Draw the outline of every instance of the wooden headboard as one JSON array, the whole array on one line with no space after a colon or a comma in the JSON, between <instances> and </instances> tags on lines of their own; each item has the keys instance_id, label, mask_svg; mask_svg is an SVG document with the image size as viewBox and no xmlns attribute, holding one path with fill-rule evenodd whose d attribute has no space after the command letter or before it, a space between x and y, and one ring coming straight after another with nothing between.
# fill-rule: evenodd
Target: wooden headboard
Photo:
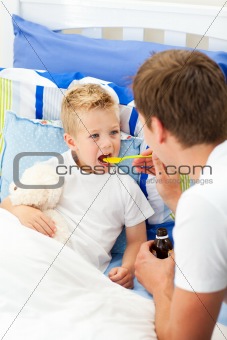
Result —
<instances>
[{"instance_id":1,"label":"wooden headboard","mask_svg":"<svg viewBox=\"0 0 227 340\"><path fill-rule=\"evenodd\" d=\"M0 4L1 20L0 40L1 44L0 55L1 67L12 67L13 61L13 32L11 20L11 14L17 14L28 20L36 22L47 26L52 29L56 30L80 28L80 33L91 37L102 38L110 37L118 39L141 40L151 40L158 42L172 45L185 46L210 50L218 50L227 51L227 7L175 4L177 3L154 2L147 0L1 0Z\"/></svg>"}]
</instances>

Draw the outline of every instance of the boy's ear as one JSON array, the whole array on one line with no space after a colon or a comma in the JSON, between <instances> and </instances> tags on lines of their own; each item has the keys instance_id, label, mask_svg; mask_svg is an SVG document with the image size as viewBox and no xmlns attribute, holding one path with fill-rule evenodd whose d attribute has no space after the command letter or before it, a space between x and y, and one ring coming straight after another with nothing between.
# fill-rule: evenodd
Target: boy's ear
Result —
<instances>
[{"instance_id":1,"label":"boy's ear","mask_svg":"<svg viewBox=\"0 0 227 340\"><path fill-rule=\"evenodd\" d=\"M76 151L77 148L75 139L70 134L66 133L64 135L64 139L68 147L73 150Z\"/></svg>"},{"instance_id":2,"label":"boy's ear","mask_svg":"<svg viewBox=\"0 0 227 340\"><path fill-rule=\"evenodd\" d=\"M151 126L152 126L152 130L156 136L158 142L161 144L166 141L167 133L167 132L161 121L156 117L152 117L152 121Z\"/></svg>"}]
</instances>

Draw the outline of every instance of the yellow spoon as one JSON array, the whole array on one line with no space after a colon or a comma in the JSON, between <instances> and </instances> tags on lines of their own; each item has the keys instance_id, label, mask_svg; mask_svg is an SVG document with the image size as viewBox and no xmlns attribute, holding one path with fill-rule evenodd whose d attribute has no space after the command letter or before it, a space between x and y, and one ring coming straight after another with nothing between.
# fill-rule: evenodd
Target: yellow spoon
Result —
<instances>
[{"instance_id":1,"label":"yellow spoon","mask_svg":"<svg viewBox=\"0 0 227 340\"><path fill-rule=\"evenodd\" d=\"M117 157L109 157L103 158L103 160L104 162L116 164L121 162L127 159L138 158L143 158L152 157L152 155L145 156L141 155L129 155L131 156Z\"/></svg>"}]
</instances>

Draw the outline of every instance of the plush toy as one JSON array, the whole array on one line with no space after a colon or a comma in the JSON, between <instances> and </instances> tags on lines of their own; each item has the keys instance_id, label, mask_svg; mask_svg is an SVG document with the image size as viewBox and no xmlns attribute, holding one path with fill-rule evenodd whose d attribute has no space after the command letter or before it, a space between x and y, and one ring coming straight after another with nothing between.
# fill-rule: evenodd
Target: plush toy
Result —
<instances>
[{"instance_id":1,"label":"plush toy","mask_svg":"<svg viewBox=\"0 0 227 340\"><path fill-rule=\"evenodd\" d=\"M13 205L26 205L34 207L39 209L48 216L55 222L57 230L53 238L63 243L65 243L69 238L71 233L69 231L68 225L66 221L59 212L54 209L56 207L62 193L63 187L55 188L43 188L39 189L35 188L22 188L14 184L16 183L11 183L9 188L10 194L10 199ZM36 186L38 185L43 186L47 185L50 186L58 183L59 177L56 172L55 168L47 164L43 163L38 163L33 166L29 168L25 171L20 179L21 183L28 186ZM70 241L66 243L70 246Z\"/></svg>"}]
</instances>

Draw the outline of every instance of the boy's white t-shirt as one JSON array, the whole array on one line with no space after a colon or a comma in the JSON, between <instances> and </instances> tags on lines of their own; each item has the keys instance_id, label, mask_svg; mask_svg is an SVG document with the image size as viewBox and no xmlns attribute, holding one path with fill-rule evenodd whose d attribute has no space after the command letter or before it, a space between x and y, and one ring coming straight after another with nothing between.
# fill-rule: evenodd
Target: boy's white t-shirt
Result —
<instances>
[{"instance_id":1,"label":"boy's white t-shirt","mask_svg":"<svg viewBox=\"0 0 227 340\"><path fill-rule=\"evenodd\" d=\"M64 157L64 167L58 167L58 174L66 173L64 176L64 182L63 193L56 209L66 218L70 228L70 231L74 231L70 240L72 248L102 271L105 271L111 259L110 252L124 225L128 227L134 226L150 217L154 212L143 193L136 182L128 175L124 173L117 167L112 168L113 172L118 171L114 174L89 174L84 172L76 165L70 150L61 155ZM54 166L58 165L57 158L53 158L47 161L47 163ZM70 166L72 167L70 172Z\"/></svg>"}]
</instances>

